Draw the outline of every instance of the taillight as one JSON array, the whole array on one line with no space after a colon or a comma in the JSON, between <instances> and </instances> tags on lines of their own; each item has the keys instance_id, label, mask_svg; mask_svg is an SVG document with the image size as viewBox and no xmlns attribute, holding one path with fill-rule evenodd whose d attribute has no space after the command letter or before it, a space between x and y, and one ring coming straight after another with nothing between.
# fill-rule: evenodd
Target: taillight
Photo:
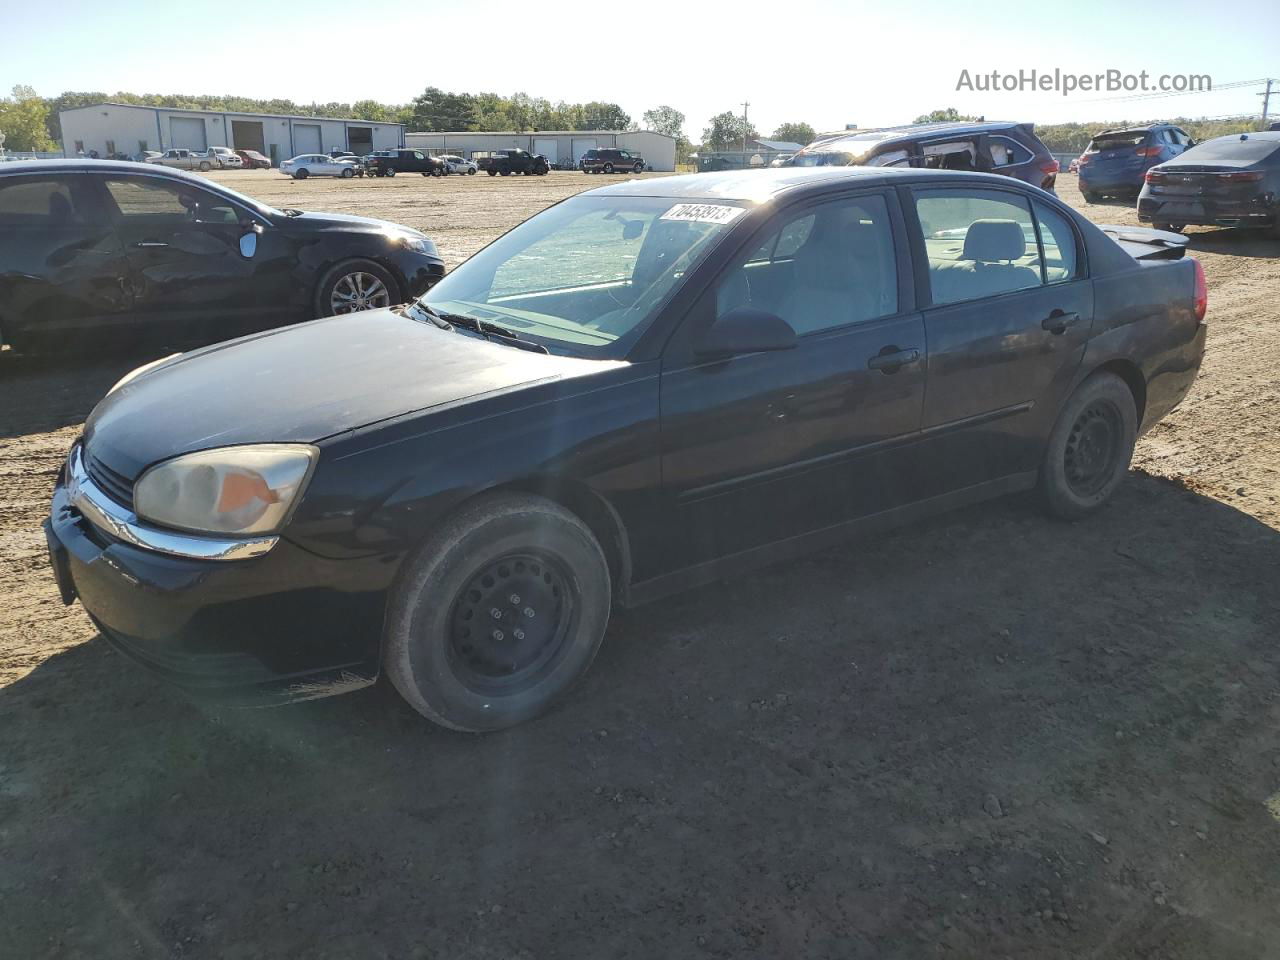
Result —
<instances>
[{"instance_id":1,"label":"taillight","mask_svg":"<svg viewBox=\"0 0 1280 960\"><path fill-rule=\"evenodd\" d=\"M1135 154L1140 157L1148 157L1159 156L1162 148L1155 146L1151 146L1149 147L1141 147L1136 150Z\"/></svg>"},{"instance_id":2,"label":"taillight","mask_svg":"<svg viewBox=\"0 0 1280 960\"><path fill-rule=\"evenodd\" d=\"M1165 173L1153 169L1146 172L1144 176L1145 182L1155 184L1162 183L1165 179Z\"/></svg>"},{"instance_id":3,"label":"taillight","mask_svg":"<svg viewBox=\"0 0 1280 960\"><path fill-rule=\"evenodd\" d=\"M1092 158L1089 154L1084 154L1079 157L1077 161L1078 166L1082 166L1088 163L1092 162Z\"/></svg>"},{"instance_id":4,"label":"taillight","mask_svg":"<svg viewBox=\"0 0 1280 960\"><path fill-rule=\"evenodd\" d=\"M1195 271L1194 298L1194 308L1197 321L1203 321L1207 310L1207 285L1203 267L1199 259L1191 258Z\"/></svg>"},{"instance_id":5,"label":"taillight","mask_svg":"<svg viewBox=\"0 0 1280 960\"><path fill-rule=\"evenodd\" d=\"M1261 171L1248 172L1221 173L1216 176L1221 181L1234 183L1239 182L1257 182L1262 180L1264 175Z\"/></svg>"},{"instance_id":6,"label":"taillight","mask_svg":"<svg viewBox=\"0 0 1280 960\"><path fill-rule=\"evenodd\" d=\"M1040 170L1046 174L1057 174L1060 170L1060 162L1056 159L1051 159L1051 160L1041 165Z\"/></svg>"}]
</instances>

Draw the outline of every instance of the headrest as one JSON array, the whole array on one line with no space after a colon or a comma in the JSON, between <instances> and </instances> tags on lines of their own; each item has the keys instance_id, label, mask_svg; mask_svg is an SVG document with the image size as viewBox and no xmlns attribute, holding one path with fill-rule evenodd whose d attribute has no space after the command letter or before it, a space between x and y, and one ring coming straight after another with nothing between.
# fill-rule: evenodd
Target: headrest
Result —
<instances>
[{"instance_id":1,"label":"headrest","mask_svg":"<svg viewBox=\"0 0 1280 960\"><path fill-rule=\"evenodd\" d=\"M980 219L971 223L966 234L962 255L962 259L988 262L1015 260L1024 256L1026 251L1026 241L1022 228L1016 221L1000 219Z\"/></svg>"}]
</instances>

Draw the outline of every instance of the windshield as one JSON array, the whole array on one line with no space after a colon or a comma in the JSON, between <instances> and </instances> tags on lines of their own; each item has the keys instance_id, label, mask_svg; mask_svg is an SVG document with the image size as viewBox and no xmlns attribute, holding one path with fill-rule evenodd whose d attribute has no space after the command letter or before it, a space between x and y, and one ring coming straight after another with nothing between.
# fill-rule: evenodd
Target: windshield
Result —
<instances>
[{"instance_id":1,"label":"windshield","mask_svg":"<svg viewBox=\"0 0 1280 960\"><path fill-rule=\"evenodd\" d=\"M688 271L713 247L746 208L733 202L684 202L671 198L619 196L577 196L557 205L523 223L448 274L420 301L437 313L457 314L498 324L553 350L592 356L619 356L644 330Z\"/></svg>"}]
</instances>

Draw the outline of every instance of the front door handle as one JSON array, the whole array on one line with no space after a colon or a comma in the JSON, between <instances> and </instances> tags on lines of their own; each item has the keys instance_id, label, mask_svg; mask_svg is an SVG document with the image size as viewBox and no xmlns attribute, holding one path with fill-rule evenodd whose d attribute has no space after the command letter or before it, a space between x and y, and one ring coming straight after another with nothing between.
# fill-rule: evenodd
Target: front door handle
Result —
<instances>
[{"instance_id":1,"label":"front door handle","mask_svg":"<svg viewBox=\"0 0 1280 960\"><path fill-rule=\"evenodd\" d=\"M901 349L894 346L885 346L879 354L870 358L867 363L869 369L878 370L886 374L895 373L904 366L917 362L920 358L920 351L916 348L909 348Z\"/></svg>"},{"instance_id":2,"label":"front door handle","mask_svg":"<svg viewBox=\"0 0 1280 960\"><path fill-rule=\"evenodd\" d=\"M1057 335L1061 335L1069 327L1077 323L1080 318L1078 313L1072 312L1065 312L1059 309L1055 309L1043 320L1041 325L1043 329Z\"/></svg>"},{"instance_id":3,"label":"front door handle","mask_svg":"<svg viewBox=\"0 0 1280 960\"><path fill-rule=\"evenodd\" d=\"M141 241L135 243L134 246L138 248L164 248L169 246L169 243L158 241Z\"/></svg>"}]
</instances>

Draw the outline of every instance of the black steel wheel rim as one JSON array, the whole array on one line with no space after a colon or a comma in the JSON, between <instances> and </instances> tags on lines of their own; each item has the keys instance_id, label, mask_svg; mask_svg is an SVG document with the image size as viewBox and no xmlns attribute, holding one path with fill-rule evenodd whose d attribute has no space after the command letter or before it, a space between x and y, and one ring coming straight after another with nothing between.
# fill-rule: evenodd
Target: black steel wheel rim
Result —
<instances>
[{"instance_id":1,"label":"black steel wheel rim","mask_svg":"<svg viewBox=\"0 0 1280 960\"><path fill-rule=\"evenodd\" d=\"M486 563L471 576L453 602L448 623L449 660L458 679L472 691L484 694L516 694L537 684L559 661L566 650L566 642L577 614L569 571L557 558L537 552L506 555Z\"/></svg>"},{"instance_id":2,"label":"black steel wheel rim","mask_svg":"<svg viewBox=\"0 0 1280 960\"><path fill-rule=\"evenodd\" d=\"M1080 413L1072 427L1066 443L1064 462L1066 480L1071 490L1079 496L1093 496L1100 492L1114 476L1116 463L1119 456L1123 433L1123 421L1118 409L1109 401L1099 400L1089 405Z\"/></svg>"}]
</instances>

